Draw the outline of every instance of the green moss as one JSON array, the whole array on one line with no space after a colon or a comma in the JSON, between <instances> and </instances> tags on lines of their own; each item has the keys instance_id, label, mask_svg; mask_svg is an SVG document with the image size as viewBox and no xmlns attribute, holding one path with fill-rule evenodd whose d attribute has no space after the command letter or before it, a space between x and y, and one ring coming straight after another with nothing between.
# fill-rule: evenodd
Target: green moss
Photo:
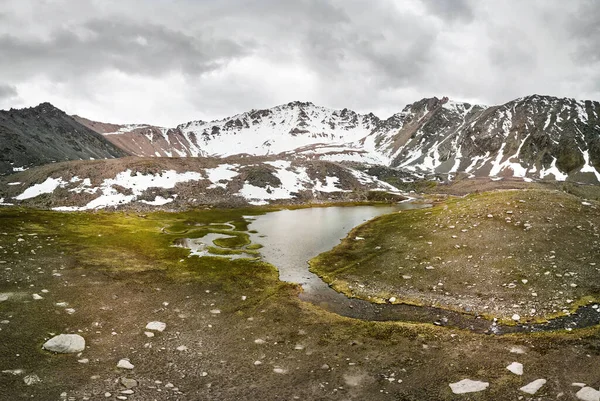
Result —
<instances>
[{"instance_id":1,"label":"green moss","mask_svg":"<svg viewBox=\"0 0 600 401\"><path fill-rule=\"evenodd\" d=\"M337 290L349 296L380 303L393 296L398 302L414 304L436 304L445 308L464 312L467 304L472 312L509 320L516 311L527 320L540 321L557 315L553 310L563 310L598 297L598 288L593 279L595 271L588 263L599 250L593 230L586 221L600 217L595 209L583 210L579 199L553 191L502 191L470 195L460 198L449 198L431 209L412 210L381 216L352 230L339 246L310 260L311 269ZM572 305L563 304L567 298L577 300ZM514 310L513 304L523 304L522 310ZM557 302L555 295L559 290L564 294ZM501 309L491 312L490 305ZM576 272L574 279L569 272ZM365 238L357 242L356 237ZM529 316L530 309L536 310Z\"/></svg>"},{"instance_id":2,"label":"green moss","mask_svg":"<svg viewBox=\"0 0 600 401\"><path fill-rule=\"evenodd\" d=\"M257 250L263 248L263 245L256 243L246 246L245 250L246 249L249 250Z\"/></svg>"}]
</instances>

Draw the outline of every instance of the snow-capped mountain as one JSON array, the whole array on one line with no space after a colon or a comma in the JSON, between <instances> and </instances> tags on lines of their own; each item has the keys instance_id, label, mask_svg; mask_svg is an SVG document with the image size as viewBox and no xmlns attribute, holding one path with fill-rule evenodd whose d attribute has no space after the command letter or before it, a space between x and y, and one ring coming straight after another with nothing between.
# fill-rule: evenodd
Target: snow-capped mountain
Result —
<instances>
[{"instance_id":1,"label":"snow-capped mountain","mask_svg":"<svg viewBox=\"0 0 600 401\"><path fill-rule=\"evenodd\" d=\"M258 155L292 153L298 157L321 159L332 161L354 161L395 167L419 175L464 173L490 177L512 176L527 179L571 179L590 182L600 182L600 102L532 95L497 106L485 106L451 101L447 98L426 98L405 107L401 112L383 120L372 114L362 115L347 109L332 110L306 102L294 102L264 110L255 110L213 122L193 121L171 129L143 125L102 127L103 131L84 121L79 121L101 133L110 141L131 153L141 156L226 156L239 154Z\"/></svg>"},{"instance_id":2,"label":"snow-capped mountain","mask_svg":"<svg viewBox=\"0 0 600 401\"><path fill-rule=\"evenodd\" d=\"M447 173L464 172L480 176L508 176L543 179L549 176L557 180L564 180L569 177L600 182L600 103L534 95L514 100L500 106L488 107L452 102L447 99L425 99L406 107L403 112L391 117L392 121L382 126L360 142L363 146L387 157L392 166L417 172L432 173Z\"/></svg>"},{"instance_id":3,"label":"snow-capped mountain","mask_svg":"<svg viewBox=\"0 0 600 401\"><path fill-rule=\"evenodd\" d=\"M200 121L192 121L171 129L146 125L112 126L106 127L102 124L76 117L83 124L103 134L108 140L138 156L167 156L171 157L202 156L218 156L223 157L240 154L259 155L267 155L293 151L298 148L319 145L339 145L357 141L371 133L381 120L372 114L362 115L347 109L335 110L317 106L309 102L292 102L269 109L253 110L224 119L210 122Z\"/></svg>"}]
</instances>

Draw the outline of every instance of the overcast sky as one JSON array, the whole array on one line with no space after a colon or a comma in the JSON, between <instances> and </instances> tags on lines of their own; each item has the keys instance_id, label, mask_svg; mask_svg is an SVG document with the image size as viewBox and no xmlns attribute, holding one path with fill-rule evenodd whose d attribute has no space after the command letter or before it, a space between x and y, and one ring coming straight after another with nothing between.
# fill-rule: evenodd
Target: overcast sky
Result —
<instances>
[{"instance_id":1,"label":"overcast sky","mask_svg":"<svg viewBox=\"0 0 600 401\"><path fill-rule=\"evenodd\" d=\"M0 108L32 106L47 100L67 112L106 122L141 122L172 126L187 121L225 117L254 108L265 108L295 100L311 101L325 107L348 108L387 117L420 98L435 96L494 105L532 93L600 100L600 8L595 0L502 0L53 0L1 0L0 5Z\"/></svg>"}]
</instances>

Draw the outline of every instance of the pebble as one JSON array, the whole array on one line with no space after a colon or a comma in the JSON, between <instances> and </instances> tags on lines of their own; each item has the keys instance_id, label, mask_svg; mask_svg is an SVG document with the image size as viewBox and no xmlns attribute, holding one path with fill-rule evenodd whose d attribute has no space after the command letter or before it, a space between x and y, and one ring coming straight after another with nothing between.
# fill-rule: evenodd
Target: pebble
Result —
<instances>
[{"instance_id":1,"label":"pebble","mask_svg":"<svg viewBox=\"0 0 600 401\"><path fill-rule=\"evenodd\" d=\"M134 368L134 366L129 360L125 359L120 359L117 365L117 368L128 369L130 370Z\"/></svg>"},{"instance_id":2,"label":"pebble","mask_svg":"<svg viewBox=\"0 0 600 401\"><path fill-rule=\"evenodd\" d=\"M527 352L526 348L525 348L521 346L515 346L510 349L511 354L512 353L519 354L524 354Z\"/></svg>"},{"instance_id":3,"label":"pebble","mask_svg":"<svg viewBox=\"0 0 600 401\"><path fill-rule=\"evenodd\" d=\"M82 352L85 348L85 339L81 336L77 334L61 334L50 339L43 344L42 348L48 351L59 353L75 353Z\"/></svg>"},{"instance_id":4,"label":"pebble","mask_svg":"<svg viewBox=\"0 0 600 401\"><path fill-rule=\"evenodd\" d=\"M41 382L41 380L36 374L33 374L25 376L23 380L26 385L28 385L28 386L37 384Z\"/></svg>"},{"instance_id":5,"label":"pebble","mask_svg":"<svg viewBox=\"0 0 600 401\"><path fill-rule=\"evenodd\" d=\"M149 332L147 331L143 333L149 338L151 338L155 336L156 335L152 332Z\"/></svg>"},{"instance_id":6,"label":"pebble","mask_svg":"<svg viewBox=\"0 0 600 401\"><path fill-rule=\"evenodd\" d=\"M186 351L189 349L184 345L180 345L182 346L179 346L175 349L178 351Z\"/></svg>"},{"instance_id":7,"label":"pebble","mask_svg":"<svg viewBox=\"0 0 600 401\"><path fill-rule=\"evenodd\" d=\"M521 320L520 319L520 315L516 314L513 314L512 316L512 320L517 321Z\"/></svg>"},{"instance_id":8,"label":"pebble","mask_svg":"<svg viewBox=\"0 0 600 401\"><path fill-rule=\"evenodd\" d=\"M273 369L273 372L279 374L283 374L287 373L287 370L280 368L277 367Z\"/></svg>"},{"instance_id":9,"label":"pebble","mask_svg":"<svg viewBox=\"0 0 600 401\"><path fill-rule=\"evenodd\" d=\"M42 297L38 294L34 293L32 296L34 300L41 300L44 298Z\"/></svg>"},{"instance_id":10,"label":"pebble","mask_svg":"<svg viewBox=\"0 0 600 401\"><path fill-rule=\"evenodd\" d=\"M396 297L391 297L387 300L391 303L397 302L395 301L397 300Z\"/></svg>"},{"instance_id":11,"label":"pebble","mask_svg":"<svg viewBox=\"0 0 600 401\"><path fill-rule=\"evenodd\" d=\"M136 387L138 384L136 380L134 379L123 377L120 380L122 385L128 389L130 389Z\"/></svg>"},{"instance_id":12,"label":"pebble","mask_svg":"<svg viewBox=\"0 0 600 401\"><path fill-rule=\"evenodd\" d=\"M78 362L82 364L87 364L89 363L89 359L85 358L81 359L79 359Z\"/></svg>"},{"instance_id":13,"label":"pebble","mask_svg":"<svg viewBox=\"0 0 600 401\"><path fill-rule=\"evenodd\" d=\"M162 332L166 329L166 323L155 321L148 323L145 328L148 330L150 330Z\"/></svg>"},{"instance_id":14,"label":"pebble","mask_svg":"<svg viewBox=\"0 0 600 401\"><path fill-rule=\"evenodd\" d=\"M209 313L214 314L219 314L222 312L218 309L213 309L209 311L211 312Z\"/></svg>"},{"instance_id":15,"label":"pebble","mask_svg":"<svg viewBox=\"0 0 600 401\"><path fill-rule=\"evenodd\" d=\"M454 394L461 394L475 392L479 392L485 390L489 387L489 382L476 381L469 379L464 379L460 381L455 383L450 383L449 385L451 389Z\"/></svg>"},{"instance_id":16,"label":"pebble","mask_svg":"<svg viewBox=\"0 0 600 401\"><path fill-rule=\"evenodd\" d=\"M22 369L14 369L10 370L3 370L2 373L7 374L16 375L14 376L20 375L24 373L24 370Z\"/></svg>"},{"instance_id":17,"label":"pebble","mask_svg":"<svg viewBox=\"0 0 600 401\"><path fill-rule=\"evenodd\" d=\"M547 383L546 379L537 379L530 383L525 386L521 387L519 390L528 394L533 395L542 387Z\"/></svg>"}]
</instances>

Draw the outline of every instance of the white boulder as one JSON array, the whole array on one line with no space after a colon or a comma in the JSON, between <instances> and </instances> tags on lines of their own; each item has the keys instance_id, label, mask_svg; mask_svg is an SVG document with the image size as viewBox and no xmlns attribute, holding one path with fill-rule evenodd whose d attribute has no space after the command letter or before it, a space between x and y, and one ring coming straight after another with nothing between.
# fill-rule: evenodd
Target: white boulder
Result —
<instances>
[{"instance_id":1,"label":"white boulder","mask_svg":"<svg viewBox=\"0 0 600 401\"><path fill-rule=\"evenodd\" d=\"M451 389L454 394L462 394L466 393L477 392L485 390L489 387L489 382L476 381L468 379L464 379L455 383L450 383L449 385Z\"/></svg>"},{"instance_id":2,"label":"white boulder","mask_svg":"<svg viewBox=\"0 0 600 401\"><path fill-rule=\"evenodd\" d=\"M149 330L157 331L162 332L166 329L166 323L155 321L151 322L150 322L146 325L146 329Z\"/></svg>"},{"instance_id":3,"label":"white boulder","mask_svg":"<svg viewBox=\"0 0 600 401\"><path fill-rule=\"evenodd\" d=\"M545 379L538 379L520 388L519 390L528 394L533 395L542 387L546 384L547 380Z\"/></svg>"},{"instance_id":4,"label":"white boulder","mask_svg":"<svg viewBox=\"0 0 600 401\"><path fill-rule=\"evenodd\" d=\"M77 353L82 352L85 348L85 339L81 336L77 334L61 334L54 337L44 343L42 348L48 351L59 353Z\"/></svg>"},{"instance_id":5,"label":"white boulder","mask_svg":"<svg viewBox=\"0 0 600 401\"><path fill-rule=\"evenodd\" d=\"M584 387L576 393L576 397L580 400L585 401L600 401L600 391L597 390L591 387Z\"/></svg>"},{"instance_id":6,"label":"white boulder","mask_svg":"<svg viewBox=\"0 0 600 401\"><path fill-rule=\"evenodd\" d=\"M514 362L509 365L505 368L514 374L519 375L523 375L523 366L522 364L517 362Z\"/></svg>"}]
</instances>

